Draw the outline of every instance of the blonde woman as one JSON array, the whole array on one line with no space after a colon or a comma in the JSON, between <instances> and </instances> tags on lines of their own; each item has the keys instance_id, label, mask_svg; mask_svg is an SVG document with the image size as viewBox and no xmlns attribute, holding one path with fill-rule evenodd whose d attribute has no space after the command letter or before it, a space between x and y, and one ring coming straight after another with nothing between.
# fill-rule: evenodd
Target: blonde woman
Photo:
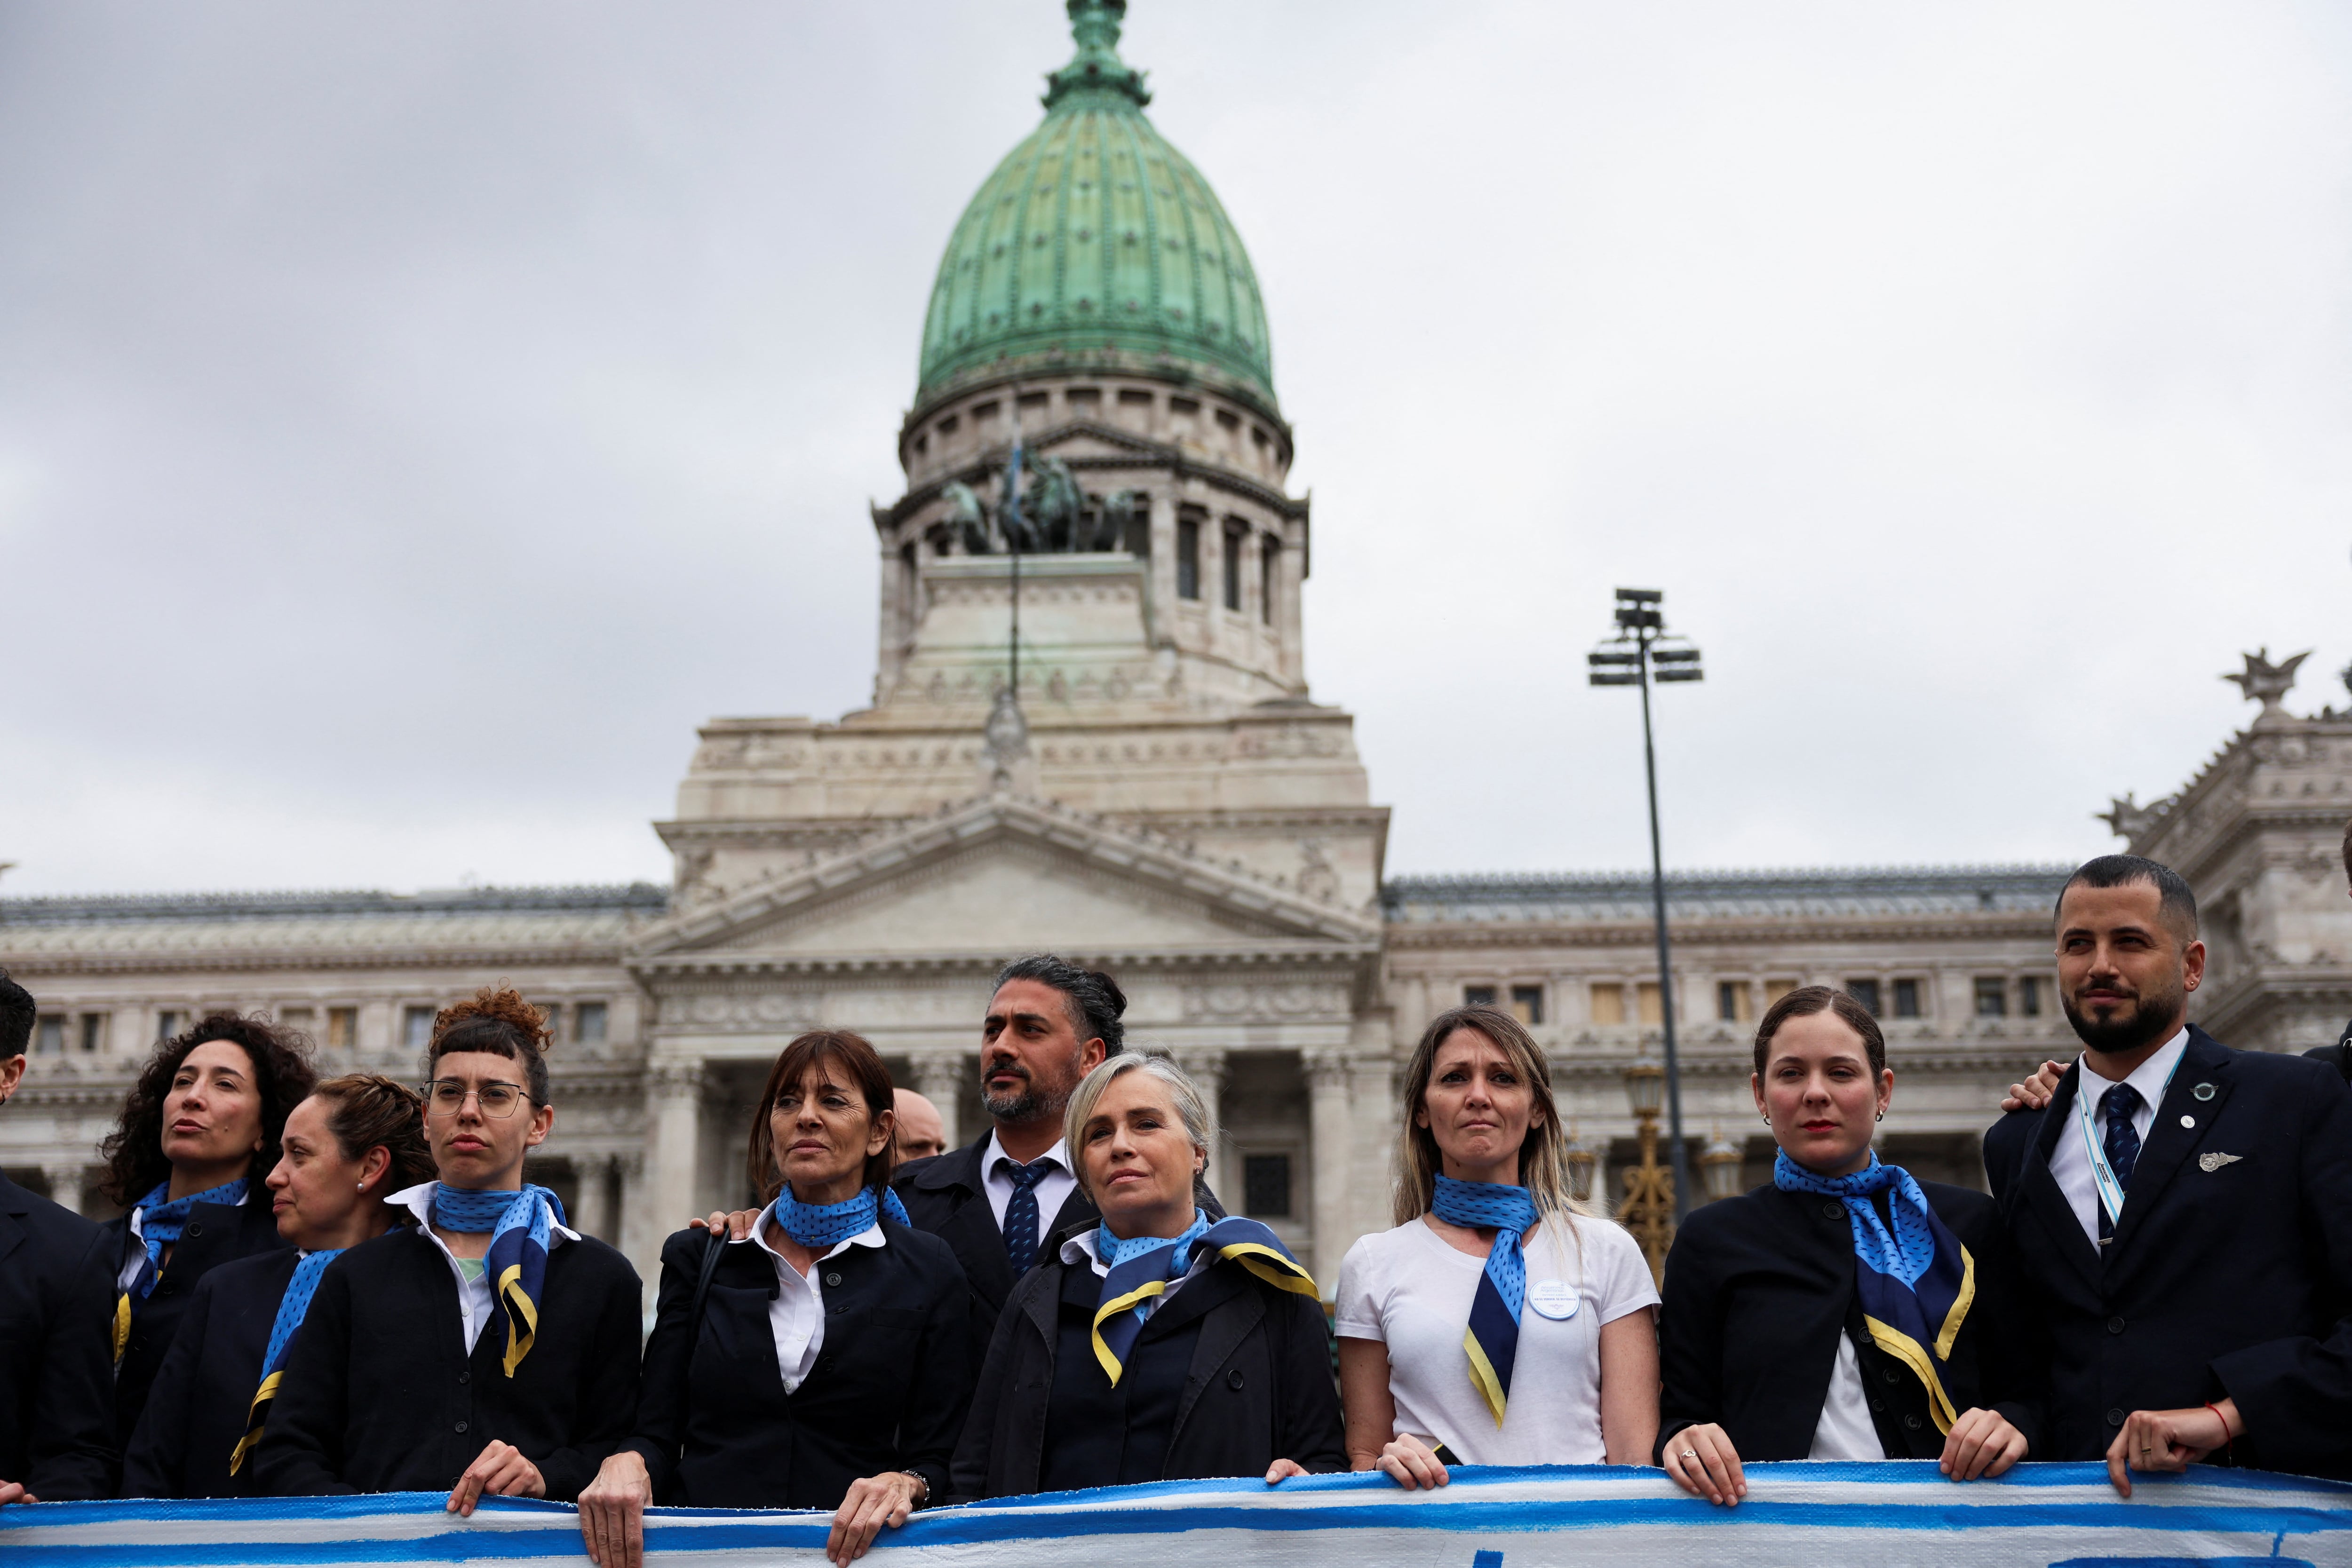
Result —
<instances>
[{"instance_id":1,"label":"blonde woman","mask_svg":"<svg viewBox=\"0 0 2352 1568\"><path fill-rule=\"evenodd\" d=\"M1649 1464L1658 1422L1657 1290L1632 1237L1571 1196L1566 1181L1565 1145L1542 1052L1511 1014L1475 1005L1444 1013L1426 1029L1407 1068L1392 1229L1360 1239L1341 1262L1336 1313L1348 1453L1352 1469L1380 1469L1406 1490L1447 1484L1447 1465Z\"/></svg>"}]
</instances>

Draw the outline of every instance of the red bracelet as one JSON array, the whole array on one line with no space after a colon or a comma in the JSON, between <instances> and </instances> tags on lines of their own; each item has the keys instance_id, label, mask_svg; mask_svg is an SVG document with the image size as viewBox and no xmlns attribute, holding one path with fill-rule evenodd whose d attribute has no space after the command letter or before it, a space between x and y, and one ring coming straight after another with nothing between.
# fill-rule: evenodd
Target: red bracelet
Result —
<instances>
[{"instance_id":1,"label":"red bracelet","mask_svg":"<svg viewBox=\"0 0 2352 1568\"><path fill-rule=\"evenodd\" d=\"M2233 1447L2234 1439L2230 1431L2227 1418L2212 1402L2207 1402L2204 1407L2214 1413L2221 1424L2225 1439L2222 1448L2225 1458L2230 1457Z\"/></svg>"}]
</instances>

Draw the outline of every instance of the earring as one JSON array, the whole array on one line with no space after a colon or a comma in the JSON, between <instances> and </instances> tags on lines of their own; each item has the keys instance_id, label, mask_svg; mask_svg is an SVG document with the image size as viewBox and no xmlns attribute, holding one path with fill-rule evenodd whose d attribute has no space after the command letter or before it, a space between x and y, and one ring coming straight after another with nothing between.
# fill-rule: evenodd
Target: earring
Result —
<instances>
[{"instance_id":1,"label":"earring","mask_svg":"<svg viewBox=\"0 0 2352 1568\"><path fill-rule=\"evenodd\" d=\"M1880 1111L1875 1117L1876 1121L1883 1123L1885 1116L1885 1111Z\"/></svg>"}]
</instances>

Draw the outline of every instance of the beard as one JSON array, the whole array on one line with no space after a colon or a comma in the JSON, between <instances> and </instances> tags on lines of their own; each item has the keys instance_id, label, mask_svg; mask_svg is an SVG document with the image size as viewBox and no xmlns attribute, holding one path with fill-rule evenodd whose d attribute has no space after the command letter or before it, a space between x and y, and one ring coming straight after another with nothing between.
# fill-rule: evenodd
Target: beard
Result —
<instances>
[{"instance_id":1,"label":"beard","mask_svg":"<svg viewBox=\"0 0 2352 1568\"><path fill-rule=\"evenodd\" d=\"M2117 1009L2103 1019L2093 1018L2081 1009L2073 995L2061 993L2062 1009L2070 1025L2088 1049L2105 1054L2126 1055L2158 1043L2177 1031L2185 1014L2186 988L2177 978L2162 992L2139 994L2127 1007Z\"/></svg>"},{"instance_id":2,"label":"beard","mask_svg":"<svg viewBox=\"0 0 2352 1568\"><path fill-rule=\"evenodd\" d=\"M1009 1073L1021 1079L1023 1086L1017 1092L992 1094L983 1086L982 1105L992 1120L1017 1125L1061 1116L1075 1088L1075 1079L1060 1084L1039 1085L1026 1068L1016 1062L1007 1062L988 1068L990 1074Z\"/></svg>"}]
</instances>

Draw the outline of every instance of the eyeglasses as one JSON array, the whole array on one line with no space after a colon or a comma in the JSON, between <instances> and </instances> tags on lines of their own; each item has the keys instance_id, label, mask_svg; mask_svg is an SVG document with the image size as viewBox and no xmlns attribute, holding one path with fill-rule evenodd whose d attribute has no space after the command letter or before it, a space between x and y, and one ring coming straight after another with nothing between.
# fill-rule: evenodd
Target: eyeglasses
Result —
<instances>
[{"instance_id":1,"label":"eyeglasses","mask_svg":"<svg viewBox=\"0 0 2352 1568\"><path fill-rule=\"evenodd\" d=\"M435 1080L422 1086L422 1093L431 1110L452 1115L458 1114L469 1094L474 1098L482 1116L500 1120L511 1116L524 1099L524 1092L519 1085L493 1081L476 1087L456 1079Z\"/></svg>"}]
</instances>

